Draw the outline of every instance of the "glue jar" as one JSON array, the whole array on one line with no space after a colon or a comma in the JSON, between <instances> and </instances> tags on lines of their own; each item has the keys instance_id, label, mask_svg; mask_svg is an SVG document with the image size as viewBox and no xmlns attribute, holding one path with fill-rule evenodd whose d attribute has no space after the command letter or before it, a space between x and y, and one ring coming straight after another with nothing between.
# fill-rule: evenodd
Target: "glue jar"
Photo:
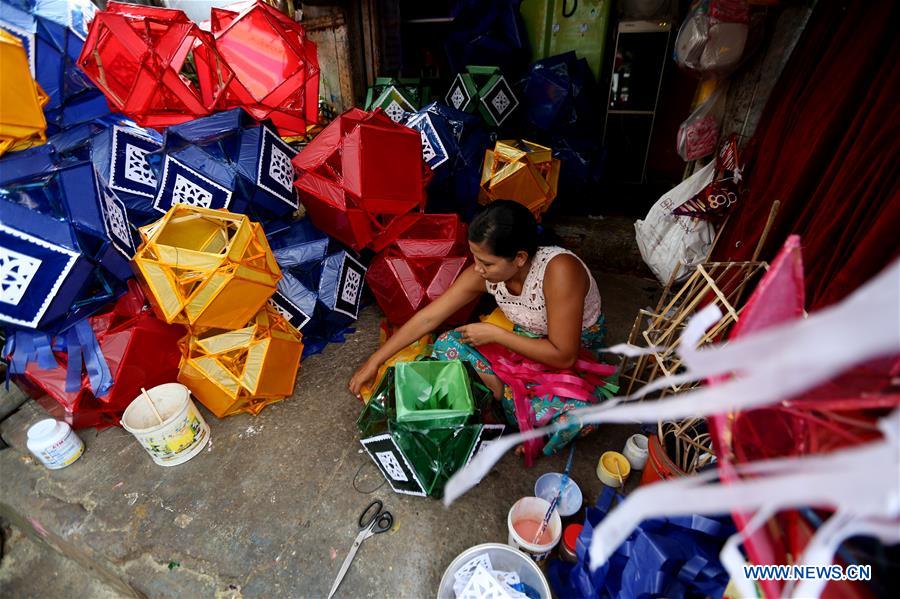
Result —
<instances>
[{"instance_id":1,"label":"glue jar","mask_svg":"<svg viewBox=\"0 0 900 599\"><path fill-rule=\"evenodd\" d=\"M51 418L42 420L31 426L27 433L27 448L47 469L61 469L76 461L82 454L84 450L84 445L82 441L74 432L68 424Z\"/></svg>"}]
</instances>

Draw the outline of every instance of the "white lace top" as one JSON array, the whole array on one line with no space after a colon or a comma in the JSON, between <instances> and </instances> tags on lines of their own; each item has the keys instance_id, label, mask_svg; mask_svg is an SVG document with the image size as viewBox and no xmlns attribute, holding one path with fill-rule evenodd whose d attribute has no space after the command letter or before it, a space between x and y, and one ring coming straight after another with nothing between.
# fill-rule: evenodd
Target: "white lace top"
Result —
<instances>
[{"instance_id":1,"label":"white lace top","mask_svg":"<svg viewBox=\"0 0 900 599\"><path fill-rule=\"evenodd\" d=\"M556 246L539 247L533 258L520 295L513 295L508 291L504 282L496 283L486 282L487 291L495 296L498 305L509 320L534 334L547 336L548 330L547 312L543 290L544 277L547 266L552 259L561 254L573 255L584 265L582 261L570 251ZM596 282L589 270L585 267L591 283L584 302L582 328L585 329L595 324L601 313L601 300Z\"/></svg>"}]
</instances>

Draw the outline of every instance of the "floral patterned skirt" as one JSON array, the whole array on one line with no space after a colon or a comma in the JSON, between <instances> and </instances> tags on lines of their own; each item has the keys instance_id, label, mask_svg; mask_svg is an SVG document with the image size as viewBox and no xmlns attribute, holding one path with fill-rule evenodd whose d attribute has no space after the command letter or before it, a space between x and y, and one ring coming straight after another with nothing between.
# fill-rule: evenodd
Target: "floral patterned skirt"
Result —
<instances>
[{"instance_id":1,"label":"floral patterned skirt","mask_svg":"<svg viewBox=\"0 0 900 599\"><path fill-rule=\"evenodd\" d=\"M589 402L547 394L530 397L530 401L535 423L540 426L556 423L564 426L553 433L545 445L543 451L547 456L556 453L574 439L591 431L594 427L584 426L575 418L569 414L572 410L593 405ZM442 360L453 360L457 359L471 363L479 373L494 374L489 361L475 348L462 342L457 331L448 331L439 337L434 344L432 356ZM601 314L596 323L582 332L581 342L583 347L595 355L603 347L602 342L606 331L604 315ZM515 409L511 387L507 383L504 387L502 403L507 420L511 426L516 427ZM617 380L606 379L607 383L596 388L594 395L599 400L610 397L618 391ZM534 338L540 337L516 326L514 330L517 334Z\"/></svg>"}]
</instances>

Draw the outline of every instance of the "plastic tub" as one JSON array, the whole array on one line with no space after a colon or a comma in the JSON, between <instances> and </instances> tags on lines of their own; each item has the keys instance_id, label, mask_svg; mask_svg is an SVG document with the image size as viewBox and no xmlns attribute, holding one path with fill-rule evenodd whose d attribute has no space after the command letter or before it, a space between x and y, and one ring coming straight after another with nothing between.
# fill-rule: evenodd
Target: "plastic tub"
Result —
<instances>
[{"instance_id":1,"label":"plastic tub","mask_svg":"<svg viewBox=\"0 0 900 599\"><path fill-rule=\"evenodd\" d=\"M520 535L515 525L524 521L533 521L537 523L541 522L550 506L550 502L537 497L523 497L514 504L508 514L508 544L518 549L537 562L545 561L550 553L560 540L562 532L562 525L559 510L554 510L546 529L550 535L550 542L543 544L533 544L533 538L525 538Z\"/></svg>"},{"instance_id":2,"label":"plastic tub","mask_svg":"<svg viewBox=\"0 0 900 599\"><path fill-rule=\"evenodd\" d=\"M573 515L581 508L583 501L582 493L578 485L570 478L566 486L561 495L558 511L561 517L567 517ZM535 496L550 502L554 499L562 479L562 474L550 472L540 476L536 481L534 490Z\"/></svg>"},{"instance_id":3,"label":"plastic tub","mask_svg":"<svg viewBox=\"0 0 900 599\"><path fill-rule=\"evenodd\" d=\"M123 427L134 435L138 441L156 463L162 466L173 466L189 460L203 449L210 437L209 427L191 399L188 388L178 383L168 383L146 390L164 422L158 420L142 394L133 400L123 414L121 421Z\"/></svg>"},{"instance_id":4,"label":"plastic tub","mask_svg":"<svg viewBox=\"0 0 900 599\"><path fill-rule=\"evenodd\" d=\"M508 571L515 571L519 575L521 582L531 587L540 594L541 599L551 599L551 593L549 585L543 573L535 562L523 553L507 545L496 543L486 543L469 548L457 556L446 569L441 579L437 595L438 599L455 599L453 587L455 581L454 574L471 559L484 553L488 555L495 570Z\"/></svg>"},{"instance_id":5,"label":"plastic tub","mask_svg":"<svg viewBox=\"0 0 900 599\"><path fill-rule=\"evenodd\" d=\"M597 468L597 475L601 482L606 485L614 488L623 487L631 471L631 466L625 456L618 452L612 451L607 451L601 455Z\"/></svg>"}]
</instances>

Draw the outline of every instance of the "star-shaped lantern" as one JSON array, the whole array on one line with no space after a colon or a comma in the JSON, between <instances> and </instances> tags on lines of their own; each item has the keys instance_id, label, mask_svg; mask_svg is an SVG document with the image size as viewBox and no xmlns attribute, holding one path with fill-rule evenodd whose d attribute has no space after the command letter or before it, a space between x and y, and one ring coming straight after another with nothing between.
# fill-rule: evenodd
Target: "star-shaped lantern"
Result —
<instances>
[{"instance_id":1,"label":"star-shaped lantern","mask_svg":"<svg viewBox=\"0 0 900 599\"><path fill-rule=\"evenodd\" d=\"M0 87L0 157L8 150L16 151L46 142L47 123L42 109L49 99L32 77L28 63L28 57L20 39L10 34L6 30L0 29L0 68L3 74L3 83Z\"/></svg>"},{"instance_id":2,"label":"star-shaped lantern","mask_svg":"<svg viewBox=\"0 0 900 599\"><path fill-rule=\"evenodd\" d=\"M524 205L532 211L539 220L556 196L560 169L560 161L552 156L552 149L524 140L504 140L497 142L494 149L486 151L483 164L480 196L479 200L483 205L498 199L512 200Z\"/></svg>"},{"instance_id":3,"label":"star-shaped lantern","mask_svg":"<svg viewBox=\"0 0 900 599\"><path fill-rule=\"evenodd\" d=\"M233 77L233 73L214 46L211 34L203 31L180 10L110 2L105 10L96 13L77 64L104 94L112 107L146 127L162 128L207 115L218 107Z\"/></svg>"},{"instance_id":4,"label":"star-shaped lantern","mask_svg":"<svg viewBox=\"0 0 900 599\"><path fill-rule=\"evenodd\" d=\"M485 120L490 126L499 127L515 110L519 102L512 88L497 66L468 66L465 71L458 73L445 97L446 104L458 110L470 113L479 111Z\"/></svg>"},{"instance_id":5,"label":"star-shaped lantern","mask_svg":"<svg viewBox=\"0 0 900 599\"><path fill-rule=\"evenodd\" d=\"M318 107L319 72L316 45L308 39L302 26L270 5L258 0L237 12L224 8L213 8L211 12L211 31L215 38L215 46L235 75L229 87L227 103L228 107L241 106L258 120L271 119L281 135L286 137L305 135L308 126L317 123Z\"/></svg>"},{"instance_id":6,"label":"star-shaped lantern","mask_svg":"<svg viewBox=\"0 0 900 599\"><path fill-rule=\"evenodd\" d=\"M204 327L235 329L245 326L273 294L281 274L261 227L246 216L222 210L213 210L176 203L162 219L139 229L143 242L134 257L134 265L159 317L166 321L186 324L197 329Z\"/></svg>"},{"instance_id":7,"label":"star-shaped lantern","mask_svg":"<svg viewBox=\"0 0 900 599\"><path fill-rule=\"evenodd\" d=\"M303 347L302 336L273 309L267 306L256 314L246 326L230 331L213 330L188 337L177 380L189 387L193 395L219 418L239 413L257 414L266 406L290 396L293 392Z\"/></svg>"}]
</instances>

